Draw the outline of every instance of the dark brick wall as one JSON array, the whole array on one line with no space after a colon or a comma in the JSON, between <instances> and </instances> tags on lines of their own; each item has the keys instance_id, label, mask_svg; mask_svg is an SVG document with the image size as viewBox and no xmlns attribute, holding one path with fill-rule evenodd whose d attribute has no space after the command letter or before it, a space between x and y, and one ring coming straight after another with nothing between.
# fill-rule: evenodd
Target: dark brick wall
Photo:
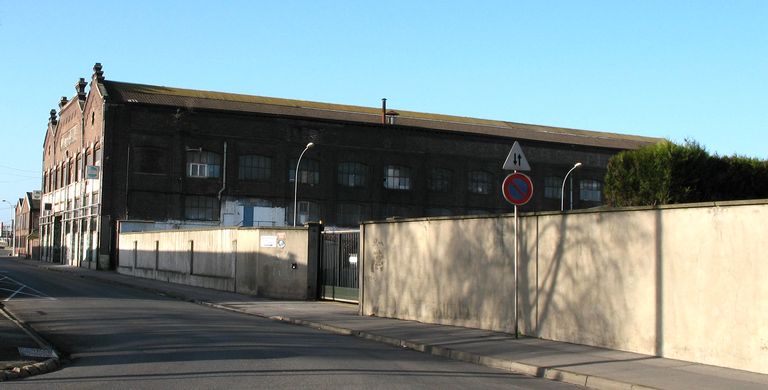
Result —
<instances>
[{"instance_id":1,"label":"dark brick wall","mask_svg":"<svg viewBox=\"0 0 768 390\"><path fill-rule=\"evenodd\" d=\"M449 209L454 215L479 210L490 212L512 212L512 207L501 197L501 182L508 173L500 168L515 139L370 124L328 122L249 114L127 104L111 105L108 112L109 162L110 180L104 192L111 194L108 209L113 218L150 219L183 219L185 194L216 196L223 184L222 178L208 179L186 177L186 148L200 148L222 154L227 142L227 168L225 197L266 199L282 207L293 202L293 183L288 180L289 162L297 158L308 141L317 145L303 158L319 160L321 169L319 186L299 185L300 199L318 202L323 222L332 225L336 222L336 208L342 202L362 205L368 219L386 218L387 207L406 211L404 217L425 215L427 208ZM519 139L533 170L529 173L536 189L533 200L520 211L560 209L560 199L545 199L543 189L545 176L563 176L577 160L585 166L574 172L574 208L591 207L599 204L578 201L578 180L587 178L602 181L608 158L618 151L611 149L547 143ZM238 157L245 154L258 154L272 157L272 178L268 181L238 181ZM344 161L360 162L368 167L367 185L362 188L347 188L337 184L337 166ZM384 189L384 169L389 163L411 167L411 191ZM450 193L434 193L427 190L428 175L433 166L453 171L453 180ZM467 192L467 173L476 170L491 173L491 190L486 196ZM162 172L138 172L136 166L141 153L153 153L162 159Z\"/></svg>"}]
</instances>

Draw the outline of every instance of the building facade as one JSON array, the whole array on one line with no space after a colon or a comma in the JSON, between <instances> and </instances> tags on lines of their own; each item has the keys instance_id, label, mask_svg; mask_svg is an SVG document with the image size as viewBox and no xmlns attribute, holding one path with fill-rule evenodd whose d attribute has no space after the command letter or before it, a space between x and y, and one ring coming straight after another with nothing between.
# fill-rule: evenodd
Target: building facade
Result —
<instances>
[{"instance_id":1,"label":"building facade","mask_svg":"<svg viewBox=\"0 0 768 390\"><path fill-rule=\"evenodd\" d=\"M15 240L14 253L18 256L29 258L39 259L40 240L39 234L40 201L41 195L40 191L34 191L32 192L27 192L23 198L20 198L15 209L15 223L14 234Z\"/></svg>"},{"instance_id":2,"label":"building facade","mask_svg":"<svg viewBox=\"0 0 768 390\"><path fill-rule=\"evenodd\" d=\"M106 81L100 64L96 64L87 94L84 78L77 81L75 98L61 98L58 111L51 111L44 148L43 196L41 222L43 260L99 268L113 268L114 242L118 229L175 228L202 225L241 226L281 226L293 224L295 200L298 223L321 220L326 226L349 227L365 220L390 218L511 212L512 208L501 196L501 183L508 172L500 168L514 141L520 141L531 168L535 196L521 211L560 210L562 177L578 161L583 165L571 175L574 209L601 205L603 178L608 159L617 152L656 143L660 139L413 112L203 91ZM304 152L297 175L297 160L309 142L316 146Z\"/></svg>"}]
</instances>

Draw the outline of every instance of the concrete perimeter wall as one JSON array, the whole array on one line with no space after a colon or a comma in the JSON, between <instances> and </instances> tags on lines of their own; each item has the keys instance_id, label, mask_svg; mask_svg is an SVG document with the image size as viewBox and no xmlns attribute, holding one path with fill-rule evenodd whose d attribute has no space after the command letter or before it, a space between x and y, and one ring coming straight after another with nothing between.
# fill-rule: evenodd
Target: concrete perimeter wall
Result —
<instances>
[{"instance_id":1,"label":"concrete perimeter wall","mask_svg":"<svg viewBox=\"0 0 768 390\"><path fill-rule=\"evenodd\" d=\"M310 231L319 229L316 225L307 229L279 228L216 228L189 230L171 230L125 233L119 234L119 252L118 273L176 283L246 294L288 299L311 299L315 297L316 285L316 254L310 253L317 247L316 238L310 238Z\"/></svg>"},{"instance_id":2,"label":"concrete perimeter wall","mask_svg":"<svg viewBox=\"0 0 768 390\"><path fill-rule=\"evenodd\" d=\"M768 201L754 201L601 211L531 214L520 216L518 320L520 332L535 337L610 348L734 368L768 374L768 260L764 221L768 221ZM493 217L424 219L364 224L361 314L514 332L514 223L511 215Z\"/></svg>"}]
</instances>

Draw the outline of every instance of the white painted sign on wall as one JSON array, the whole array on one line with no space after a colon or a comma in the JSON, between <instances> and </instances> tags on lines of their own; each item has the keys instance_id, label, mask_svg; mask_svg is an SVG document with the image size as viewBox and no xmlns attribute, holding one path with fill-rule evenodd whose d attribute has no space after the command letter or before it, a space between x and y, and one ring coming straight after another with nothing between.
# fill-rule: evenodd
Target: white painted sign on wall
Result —
<instances>
[{"instance_id":1,"label":"white painted sign on wall","mask_svg":"<svg viewBox=\"0 0 768 390\"><path fill-rule=\"evenodd\" d=\"M277 245L277 236L261 236L260 239L260 246L263 247L276 247Z\"/></svg>"}]
</instances>

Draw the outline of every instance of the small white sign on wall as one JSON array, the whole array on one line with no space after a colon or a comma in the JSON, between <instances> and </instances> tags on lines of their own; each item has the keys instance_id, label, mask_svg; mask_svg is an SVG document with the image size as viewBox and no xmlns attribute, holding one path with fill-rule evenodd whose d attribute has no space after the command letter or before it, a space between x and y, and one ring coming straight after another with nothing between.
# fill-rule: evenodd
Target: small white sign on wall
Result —
<instances>
[{"instance_id":1,"label":"small white sign on wall","mask_svg":"<svg viewBox=\"0 0 768 390\"><path fill-rule=\"evenodd\" d=\"M354 265L358 263L358 258L357 254L350 254L349 257L349 263Z\"/></svg>"},{"instance_id":2,"label":"small white sign on wall","mask_svg":"<svg viewBox=\"0 0 768 390\"><path fill-rule=\"evenodd\" d=\"M261 236L260 239L260 246L263 247L276 247L277 245L277 236Z\"/></svg>"}]
</instances>

